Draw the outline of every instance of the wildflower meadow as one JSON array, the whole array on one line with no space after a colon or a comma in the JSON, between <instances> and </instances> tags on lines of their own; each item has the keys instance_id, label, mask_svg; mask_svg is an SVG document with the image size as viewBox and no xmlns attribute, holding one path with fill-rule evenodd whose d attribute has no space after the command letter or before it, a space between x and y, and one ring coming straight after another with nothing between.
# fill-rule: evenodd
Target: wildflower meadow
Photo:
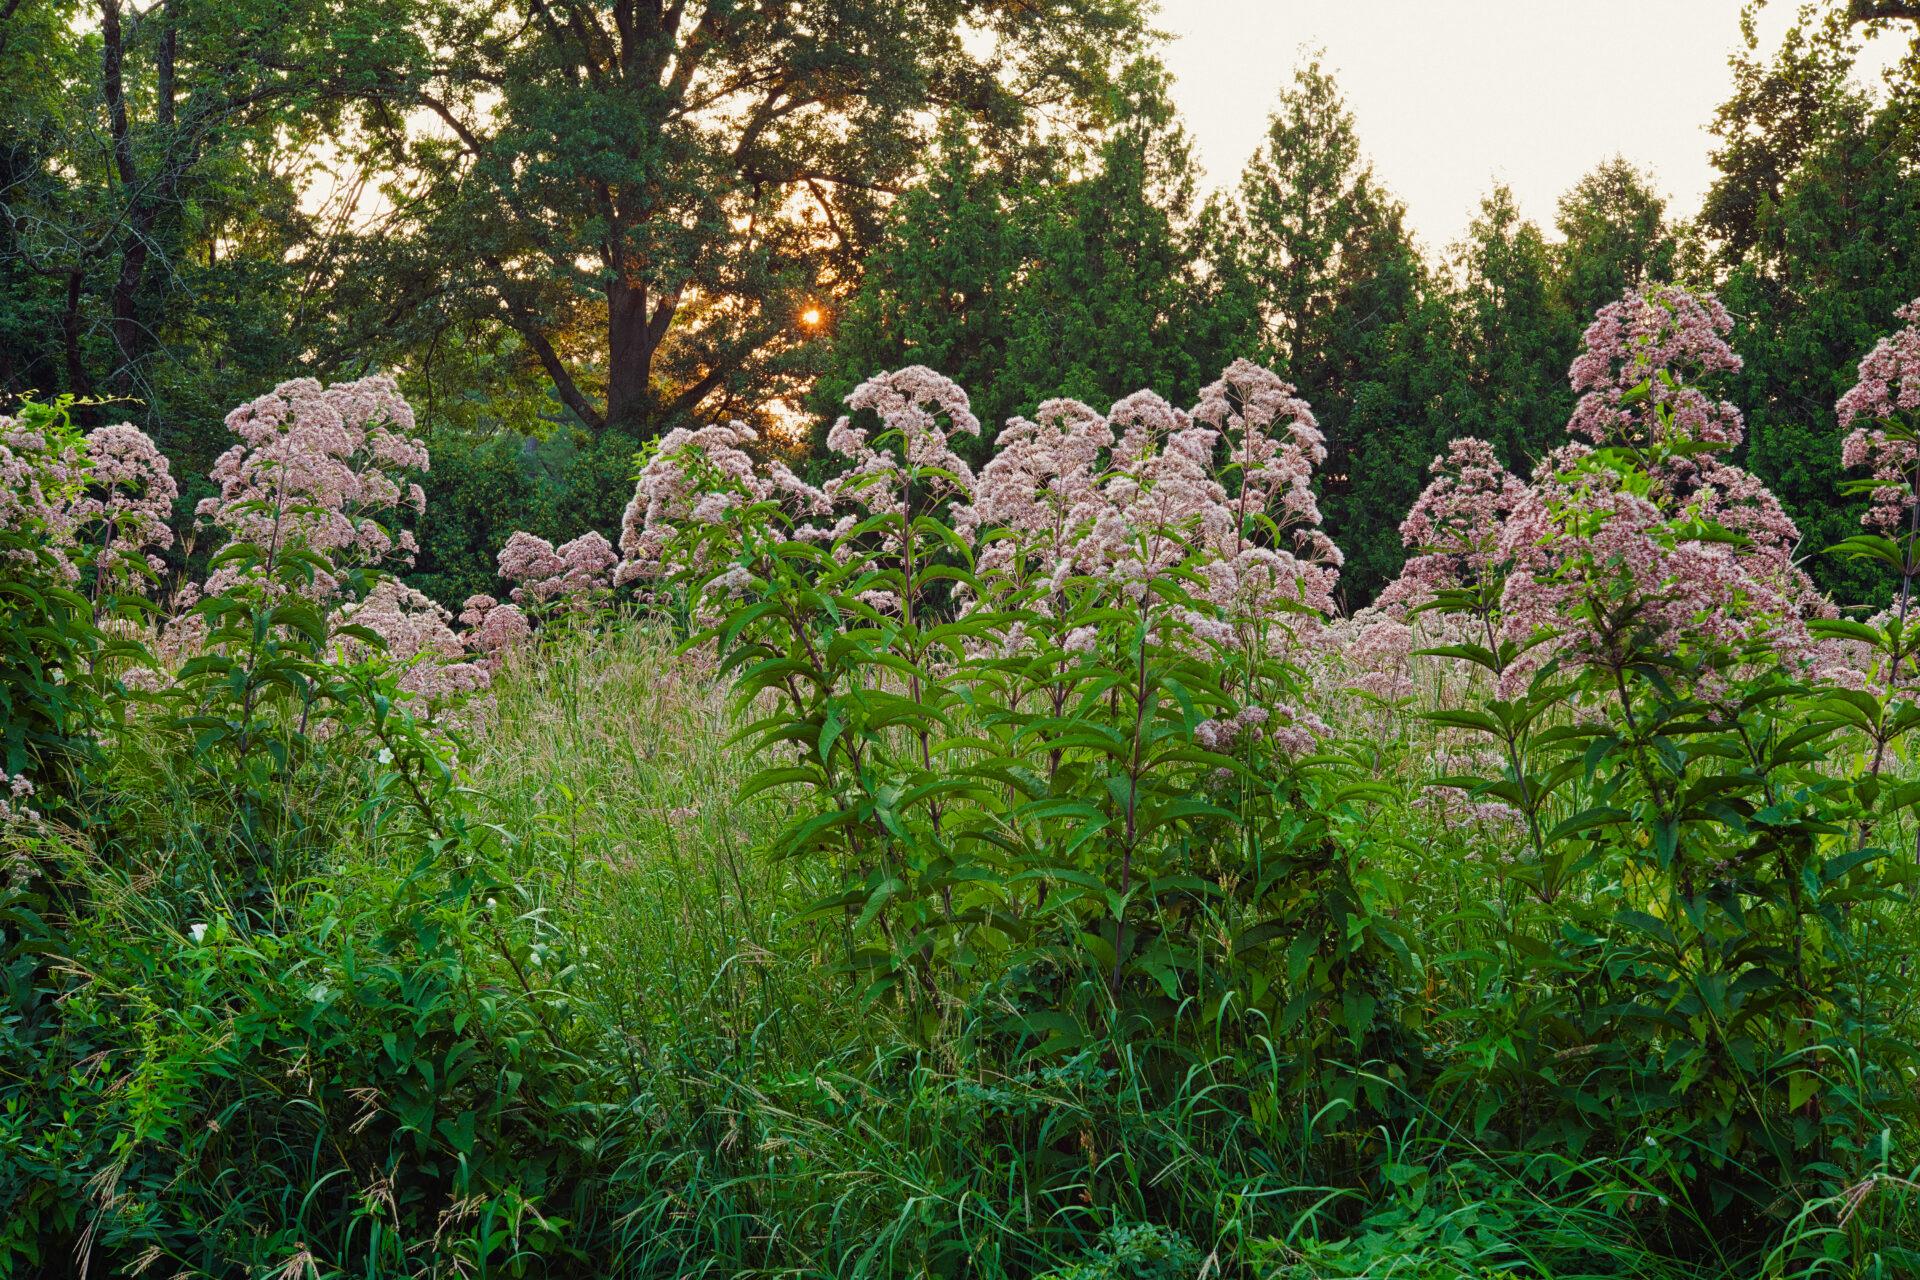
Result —
<instances>
[{"instance_id":1,"label":"wildflower meadow","mask_svg":"<svg viewBox=\"0 0 1920 1280\"><path fill-rule=\"evenodd\" d=\"M1920 6L1908 0L1420 5L1274 0L0 0L0 1280L1920 1280Z\"/></svg>"},{"instance_id":2,"label":"wildflower meadow","mask_svg":"<svg viewBox=\"0 0 1920 1280\"><path fill-rule=\"evenodd\" d=\"M739 422L667 432L645 452L617 547L593 531L560 545L517 531L499 549L501 592L449 608L404 583L430 457L392 380L292 381L236 409L191 536L213 543L200 581L167 578L169 463L137 427L73 428L68 402L27 403L5 421L7 992L2 1258L15 1270L185 1274L1663 1275L1902 1276L1920 1264L1916 1129L1919 626L1920 301L1900 311L1834 409L1864 528L1834 548L1886 576L1891 604L1866 612L1817 589L1780 501L1730 458L1744 423L1717 383L1742 366L1713 295L1659 285L1602 307L1573 366L1569 437L1522 477L1475 437L1453 440L1400 527L1410 555L1373 606L1346 614L1314 484L1327 452L1311 406L1271 371L1237 360L1185 410L1144 389L1104 408L1058 398L1004 424L977 466L965 448L983 430L962 387L919 365L862 383L825 439L834 463L806 480Z\"/></svg>"}]
</instances>

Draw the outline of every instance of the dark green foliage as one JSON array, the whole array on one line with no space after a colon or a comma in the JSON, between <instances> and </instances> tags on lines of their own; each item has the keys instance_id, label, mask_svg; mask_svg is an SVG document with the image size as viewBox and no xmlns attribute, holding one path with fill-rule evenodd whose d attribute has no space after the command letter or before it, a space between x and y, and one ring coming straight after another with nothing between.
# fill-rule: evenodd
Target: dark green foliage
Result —
<instances>
[{"instance_id":1,"label":"dark green foliage","mask_svg":"<svg viewBox=\"0 0 1920 1280\"><path fill-rule=\"evenodd\" d=\"M1564 312L1582 325L1603 306L1617 300L1628 288L1675 281L1679 246L1665 213L1665 201L1654 192L1651 179L1617 156L1589 172L1560 200L1556 225L1562 236L1559 294Z\"/></svg>"},{"instance_id":2,"label":"dark green foliage","mask_svg":"<svg viewBox=\"0 0 1920 1280\"><path fill-rule=\"evenodd\" d=\"M416 532L421 551L408 581L437 600L456 603L473 594L495 594L498 549L515 529L547 534L540 513L540 495L532 467L533 442L510 432L477 439L451 432L428 439L433 466L422 482L429 500Z\"/></svg>"},{"instance_id":3,"label":"dark green foliage","mask_svg":"<svg viewBox=\"0 0 1920 1280\"><path fill-rule=\"evenodd\" d=\"M1371 598L1396 572L1403 558L1396 521L1381 514L1405 512L1424 482L1424 465L1455 435L1472 432L1471 409L1445 287L1422 260L1404 226L1404 211L1383 188L1363 155L1352 117L1329 73L1310 62L1283 91L1265 141L1240 181L1240 219L1226 237L1215 270L1224 277L1243 278L1258 307L1261 355L1302 391L1327 434L1328 457L1322 490L1328 531L1348 556L1342 587L1355 606Z\"/></svg>"},{"instance_id":4,"label":"dark green foliage","mask_svg":"<svg viewBox=\"0 0 1920 1280\"><path fill-rule=\"evenodd\" d=\"M523 530L559 543L593 530L616 539L631 491L637 440L618 431L589 432L563 427L540 439L505 430L478 436L454 428L429 439L433 466L422 482L429 501L417 535L422 550L407 580L432 597L456 605L471 594L498 594L496 570L499 550L513 532Z\"/></svg>"},{"instance_id":5,"label":"dark green foliage","mask_svg":"<svg viewBox=\"0 0 1920 1280\"><path fill-rule=\"evenodd\" d=\"M1071 111L1101 93L1113 63L1137 40L1141 16L1132 0L1060 0L1013 7L962 0L836 0L799 12L729 4L524 6L506 24L495 4L436 4L416 24L428 46L448 53L398 68L392 98L441 121L438 133L406 130L398 112L376 117L377 147L420 176L416 198L398 222L419 288L513 329L536 356L569 414L581 424L644 438L686 418L796 390L792 369L808 339L803 309L855 281L888 194L918 168L927 112L953 110L1015 148L1032 109L1042 102ZM990 54L962 38L967 27L993 36Z\"/></svg>"},{"instance_id":6,"label":"dark green foliage","mask_svg":"<svg viewBox=\"0 0 1920 1280\"><path fill-rule=\"evenodd\" d=\"M1796 27L1771 65L1750 58L1738 64L1735 93L1721 109L1716 126L1724 144L1715 157L1722 172L1702 214L1704 229L1724 241L1727 304L1739 320L1733 341L1748 361L1737 395L1749 414L1748 465L1772 486L1802 531L1806 552L1816 555L1857 531L1862 502L1841 497L1840 441L1834 402L1855 380L1855 363L1886 330L1892 310L1920 294L1920 189L1911 159L1920 152L1920 87L1910 64L1890 81L1884 102L1863 93L1847 80L1859 47L1838 14ZM1820 555L1810 567L1821 585L1845 600L1884 601L1886 581L1844 561Z\"/></svg>"},{"instance_id":7,"label":"dark green foliage","mask_svg":"<svg viewBox=\"0 0 1920 1280\"><path fill-rule=\"evenodd\" d=\"M349 100L417 50L404 19L408 7L377 0L169 1L149 14L112 0L94 7L57 0L23 0L0 21L0 170L5 170L7 213L0 235L0 277L32 282L1 307L0 391L126 397L135 403L121 414L142 422L189 474L199 473L221 446L219 423L227 408L302 365L336 369L360 353L340 350L322 294L338 270L348 220L339 205L358 191L336 192L334 208L303 208L305 169L327 140L341 137ZM88 407L86 421L106 421L109 409ZM235 49L236 32L249 33L244 50Z\"/></svg>"},{"instance_id":8,"label":"dark green foliage","mask_svg":"<svg viewBox=\"0 0 1920 1280\"><path fill-rule=\"evenodd\" d=\"M9 509L18 513L0 525L0 772L41 783L59 778L76 752L85 752L95 708L88 674L101 638L94 625L92 607L61 571L63 561L49 545L53 535L23 488L8 495ZM38 433L49 458L75 457L79 441L65 402L44 405L28 402L19 407L19 430Z\"/></svg>"},{"instance_id":9,"label":"dark green foliage","mask_svg":"<svg viewBox=\"0 0 1920 1280\"><path fill-rule=\"evenodd\" d=\"M809 403L828 422L847 392L873 374L912 363L926 364L972 389L986 449L1001 422L1055 396L1070 396L1102 405L1147 385L1191 394L1230 360L1253 351L1250 313L1224 304L1205 257L1219 210L1199 205L1191 149L1166 97L1165 71L1149 60L1126 67L1107 109L1108 126L1083 158L1037 166L998 159L970 135L962 117L948 117L928 178L902 196L834 335L825 371Z\"/></svg>"},{"instance_id":10,"label":"dark green foliage","mask_svg":"<svg viewBox=\"0 0 1920 1280\"><path fill-rule=\"evenodd\" d=\"M402 670L363 648L378 639L297 596L317 564L303 548L232 544L218 558L245 571L239 585L196 606L206 645L162 692L134 698L110 680L92 688L98 726L120 725L114 751L90 758L69 784L80 830L14 823L1 832L10 862L0 898L9 1004L0 1032L0 1265L10 1273L58 1275L68 1264L123 1272L161 1263L201 1275L407 1270L421 1251L487 1271L557 1251L570 1218L533 1209L563 1200L577 1165L565 1148L571 1053L524 976L546 953L509 906L513 890L494 875L498 835L474 821L447 761L452 744L416 716L398 686ZM369 881L349 869L370 859L383 870Z\"/></svg>"},{"instance_id":11,"label":"dark green foliage","mask_svg":"<svg viewBox=\"0 0 1920 1280\"><path fill-rule=\"evenodd\" d=\"M1472 419L1462 427L1493 444L1507 466L1523 476L1530 473L1532 460L1565 441L1565 424L1574 404L1566 373L1578 341L1576 316L1568 307L1555 246L1549 245L1538 226L1521 218L1511 190L1501 185L1485 198L1464 242L1454 249L1454 262L1459 278L1459 345L1473 402Z\"/></svg>"}]
</instances>

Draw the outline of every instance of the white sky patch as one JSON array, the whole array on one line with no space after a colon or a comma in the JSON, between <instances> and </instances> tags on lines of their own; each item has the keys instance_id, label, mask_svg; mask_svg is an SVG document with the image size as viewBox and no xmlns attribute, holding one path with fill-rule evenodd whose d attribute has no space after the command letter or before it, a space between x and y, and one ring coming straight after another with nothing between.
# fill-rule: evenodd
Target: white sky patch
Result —
<instances>
[{"instance_id":1,"label":"white sky patch","mask_svg":"<svg viewBox=\"0 0 1920 1280\"><path fill-rule=\"evenodd\" d=\"M1281 86L1310 51L1321 48L1357 120L1361 141L1380 178L1407 207L1409 224L1429 253L1440 253L1461 236L1496 180L1513 187L1522 210L1551 234L1556 202L1582 175L1617 152L1652 174L1675 216L1693 216L1713 178L1709 124L1732 84L1728 60L1740 47L1740 0L1164 0L1155 25L1173 36L1164 56L1176 79L1174 95L1212 184L1231 187L1262 138ZM1792 0L1777 0L1760 15L1762 48L1773 49L1797 7ZM1876 72L1898 55L1899 39L1883 37L1864 62Z\"/></svg>"}]
</instances>

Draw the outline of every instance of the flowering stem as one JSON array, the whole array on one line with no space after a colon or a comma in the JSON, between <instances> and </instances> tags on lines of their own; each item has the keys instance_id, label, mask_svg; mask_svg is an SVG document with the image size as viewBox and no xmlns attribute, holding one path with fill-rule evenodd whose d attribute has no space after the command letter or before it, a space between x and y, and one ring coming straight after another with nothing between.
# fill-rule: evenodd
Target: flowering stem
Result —
<instances>
[{"instance_id":1,"label":"flowering stem","mask_svg":"<svg viewBox=\"0 0 1920 1280\"><path fill-rule=\"evenodd\" d=\"M1529 784L1527 771L1519 742L1520 735L1509 726L1503 726L1503 741L1519 792L1536 860L1544 872L1544 843L1538 820L1537 807ZM1488 648L1494 659L1493 672L1497 683L1505 673L1506 665L1502 657L1490 610L1481 610L1481 619L1488 641ZM1542 891L1544 900L1551 901L1552 897L1543 880Z\"/></svg>"},{"instance_id":2,"label":"flowering stem","mask_svg":"<svg viewBox=\"0 0 1920 1280\"><path fill-rule=\"evenodd\" d=\"M1114 966L1109 989L1117 995L1121 976L1126 912L1125 899L1130 892L1132 855L1135 846L1139 781L1142 770L1140 757L1147 697L1147 642L1149 629L1144 608L1138 646L1136 702L1128 768L1128 790L1126 803L1120 889L1122 905L1116 921Z\"/></svg>"}]
</instances>

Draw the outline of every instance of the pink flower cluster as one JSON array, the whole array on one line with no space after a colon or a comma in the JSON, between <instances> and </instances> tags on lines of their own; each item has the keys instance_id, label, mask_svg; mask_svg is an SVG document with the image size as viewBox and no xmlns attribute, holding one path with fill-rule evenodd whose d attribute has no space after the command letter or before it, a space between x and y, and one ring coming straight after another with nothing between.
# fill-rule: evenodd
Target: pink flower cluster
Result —
<instances>
[{"instance_id":1,"label":"pink flower cluster","mask_svg":"<svg viewBox=\"0 0 1920 1280\"><path fill-rule=\"evenodd\" d=\"M837 557L942 554L936 541L914 524L924 516L944 521L971 550L978 592L958 586L951 602L961 610L1019 613L986 642L968 642L992 658L1033 651L1043 637L1035 619L1061 619L1061 633L1044 637L1069 654L1093 654L1101 642L1096 626L1069 624L1070 604L1109 603L1136 609L1155 643L1245 655L1250 673L1319 629L1334 608L1341 554L1322 529L1312 479L1327 450L1310 409L1289 384L1251 362L1238 361L1204 391L1191 414L1144 390L1123 398L1104 414L1073 400L1048 400L1029 418L1011 419L977 475L958 444L981 429L962 388L920 366L876 377L855 389L826 443L848 466L816 490L776 463L759 470L747 450L752 434L739 425L673 433L643 470L622 531L623 581L645 576L701 584L708 593L739 593L750 580L742 545L714 527L743 507L777 501L794 539L822 543ZM1204 730L1217 741L1258 741L1291 755L1307 751L1326 726L1263 688L1246 690L1247 710ZM860 599L878 612L903 615L918 603L900 597L901 571Z\"/></svg>"},{"instance_id":2,"label":"pink flower cluster","mask_svg":"<svg viewBox=\"0 0 1920 1280\"><path fill-rule=\"evenodd\" d=\"M1497 857L1502 864L1515 861L1508 838L1526 824L1523 812L1500 800L1475 795L1473 791L1438 780L1447 778L1500 776L1511 771L1500 747L1487 739L1454 734L1445 734L1430 746L1432 778L1416 801L1416 807L1441 826L1451 828L1465 827L1498 832L1502 838L1496 843L1504 849ZM1481 861L1481 853L1468 852L1468 861Z\"/></svg>"},{"instance_id":3,"label":"pink flower cluster","mask_svg":"<svg viewBox=\"0 0 1920 1280\"><path fill-rule=\"evenodd\" d=\"M825 494L802 481L777 460L762 474L748 449L758 438L748 425L737 421L691 429L677 427L662 438L637 477L635 492L624 513L619 545L622 558L613 577L617 585L676 578L687 573L719 569L702 558L705 552L689 552L680 534L691 526L717 527L741 510L783 494L795 499L810 514L826 514L832 507Z\"/></svg>"},{"instance_id":4,"label":"pink flower cluster","mask_svg":"<svg viewBox=\"0 0 1920 1280\"><path fill-rule=\"evenodd\" d=\"M24 776L10 775L0 769L0 827L18 823L28 823L36 821L39 815L26 804L35 791L33 783Z\"/></svg>"},{"instance_id":5,"label":"pink flower cluster","mask_svg":"<svg viewBox=\"0 0 1920 1280\"><path fill-rule=\"evenodd\" d=\"M289 381L229 414L225 423L240 440L217 460L211 474L221 492L198 505L199 520L224 530L231 539L256 545L269 556L294 543L327 559L333 571L318 575L311 591L319 599L334 594L340 573L352 567L411 563L417 549L410 532L385 527L405 504L417 513L424 509L424 493L408 474L428 469L425 444L411 434L415 417L391 377L376 376L327 388L311 378ZM203 590L218 594L244 573L237 566L218 569Z\"/></svg>"},{"instance_id":6,"label":"pink flower cluster","mask_svg":"<svg viewBox=\"0 0 1920 1280\"><path fill-rule=\"evenodd\" d=\"M1279 377L1243 359L1203 391L1193 413L1182 412L1151 392L1138 392L1117 402L1105 416L1074 400L1048 401L1032 421L1015 418L1000 435L994 456L981 471L973 501L956 509L954 527L980 547L977 567L987 582L1016 593L1044 584L1040 599L1029 604L1044 615L1071 576L1092 576L1126 602L1146 606L1157 580L1184 567L1197 572L1201 609L1184 610L1180 620L1198 636L1220 644L1246 643L1242 628L1280 624L1288 610L1329 614L1342 556L1321 529L1312 469L1325 458L1324 440L1307 405Z\"/></svg>"},{"instance_id":7,"label":"pink flower cluster","mask_svg":"<svg viewBox=\"0 0 1920 1280\"><path fill-rule=\"evenodd\" d=\"M496 669L509 651L531 641L533 634L531 626L522 610L514 604L502 604L490 595L478 594L470 596L464 603L459 620L465 629L464 638L471 648L484 655L485 663Z\"/></svg>"},{"instance_id":8,"label":"pink flower cluster","mask_svg":"<svg viewBox=\"0 0 1920 1280\"><path fill-rule=\"evenodd\" d=\"M1033 419L1015 417L1004 426L996 441L994 455L980 470L972 502L955 507L954 527L964 537L981 545L975 567L985 577L1018 582L1036 576L1051 582L1093 568L1086 536L1107 509L1099 481L1115 436L1106 419L1090 407L1070 399L1053 399L1039 404Z\"/></svg>"},{"instance_id":9,"label":"pink flower cluster","mask_svg":"<svg viewBox=\"0 0 1920 1280\"><path fill-rule=\"evenodd\" d=\"M86 465L83 449L70 442L50 439L46 432L16 418L0 414L0 528L21 536L22 547L9 547L3 555L16 562L33 562L67 584L77 582L80 573L73 556L74 522L71 508L85 481Z\"/></svg>"},{"instance_id":10,"label":"pink flower cluster","mask_svg":"<svg viewBox=\"0 0 1920 1280\"><path fill-rule=\"evenodd\" d=\"M1846 468L1869 468L1875 481L1869 509L1861 519L1866 527L1892 533L1912 527L1916 505L1920 500L1920 453L1916 449L1913 430L1920 425L1920 299L1913 300L1895 313L1908 324L1880 342L1859 364L1857 382L1839 400L1836 407L1841 426L1853 428L1842 444L1842 462Z\"/></svg>"},{"instance_id":11,"label":"pink flower cluster","mask_svg":"<svg viewBox=\"0 0 1920 1280\"><path fill-rule=\"evenodd\" d=\"M978 436L981 427L965 392L950 379L922 365L875 376L857 387L846 399L851 413L840 418L826 436L828 449L848 459L852 467L824 485L821 493L836 507L858 507L873 515L918 515L951 497L970 498L976 482L971 468L953 447L956 435ZM853 415L865 411L876 415L881 423L878 435L853 425Z\"/></svg>"},{"instance_id":12,"label":"pink flower cluster","mask_svg":"<svg viewBox=\"0 0 1920 1280\"><path fill-rule=\"evenodd\" d=\"M1416 633L1411 626L1385 609L1373 606L1332 624L1324 659L1339 666L1338 676L1345 686L1392 702L1412 696L1414 689L1412 674Z\"/></svg>"},{"instance_id":13,"label":"pink flower cluster","mask_svg":"<svg viewBox=\"0 0 1920 1280\"><path fill-rule=\"evenodd\" d=\"M403 667L398 686L406 694L434 709L453 698L487 688L491 676L487 666L467 660L467 645L451 630L449 611L419 591L386 577L363 599L341 607L336 621L366 628L382 639L386 656ZM343 647L345 656L356 659L364 655L364 645L349 639Z\"/></svg>"},{"instance_id":14,"label":"pink flower cluster","mask_svg":"<svg viewBox=\"0 0 1920 1280\"><path fill-rule=\"evenodd\" d=\"M168 548L174 540L168 521L178 490L166 458L143 431L127 423L97 428L82 438L55 438L19 419L0 415L0 526L28 535L38 550L12 555L35 555L58 579L70 584L79 582L82 566L92 566L96 589L123 592L139 588L164 565L154 552Z\"/></svg>"},{"instance_id":15,"label":"pink flower cluster","mask_svg":"<svg viewBox=\"0 0 1920 1280\"><path fill-rule=\"evenodd\" d=\"M1672 648L1690 639L1735 646L1765 643L1787 657L1808 658L1812 647L1804 622L1832 611L1793 558L1800 533L1772 493L1752 475L1714 456L1744 438L1743 421L1734 406L1711 400L1694 385L1696 378L1741 367L1722 337L1732 325L1718 301L1669 287L1628 296L1602 311L1587 335L1587 349L1573 365L1573 384L1587 389L1568 426L1571 433L1641 452L1639 465L1609 465L1584 444L1570 443L1541 461L1533 485L1523 493L1502 525L1499 552L1513 567L1501 600L1506 635L1519 640L1558 627L1563 645L1580 660L1618 667L1637 646ZM1635 401L1625 396L1636 387L1649 389Z\"/></svg>"},{"instance_id":16,"label":"pink flower cluster","mask_svg":"<svg viewBox=\"0 0 1920 1280\"><path fill-rule=\"evenodd\" d=\"M514 584L510 598L519 606L547 611L571 611L586 607L613 584L613 572L619 558L610 542L595 530L556 547L546 540L519 530L512 534L498 556L498 576Z\"/></svg>"},{"instance_id":17,"label":"pink flower cluster","mask_svg":"<svg viewBox=\"0 0 1920 1280\"><path fill-rule=\"evenodd\" d=\"M1446 453L1435 458L1429 469L1433 477L1399 527L1404 545L1415 551L1377 602L1378 606L1398 613L1428 603L1441 591L1498 591L1506 572L1500 548L1501 530L1526 495L1525 482L1501 465L1490 443L1470 436L1452 440Z\"/></svg>"},{"instance_id":18,"label":"pink flower cluster","mask_svg":"<svg viewBox=\"0 0 1920 1280\"><path fill-rule=\"evenodd\" d=\"M168 522L179 491L167 459L144 432L125 423L94 429L86 435L87 485L70 508L77 536L93 548L96 583L101 587L132 588L161 571L165 564L155 552L171 547L175 538Z\"/></svg>"},{"instance_id":19,"label":"pink flower cluster","mask_svg":"<svg viewBox=\"0 0 1920 1280\"><path fill-rule=\"evenodd\" d=\"M752 434L739 425L673 433L643 470L622 531L623 581L644 576L688 577L689 568L717 576L733 549L688 535L743 506L778 498L789 506L794 537L828 544L842 559L864 549L888 555L906 546L910 519L940 513L976 552L975 571L989 599L956 593L967 609L1014 607L1052 618L1071 583L1080 582L1156 616L1155 634L1168 622L1195 641L1248 649L1278 631L1290 638L1333 610L1341 554L1321 528L1312 480L1326 447L1310 410L1289 384L1251 362L1238 361L1204 391L1191 414L1144 390L1119 401L1104 415L1074 400L1046 401L1032 419L1014 418L997 439L994 455L976 475L956 443L980 430L964 391L934 371L918 366L873 378L855 390L826 441L850 466L816 490L775 463L763 474L745 450ZM1161 588L1178 575L1194 606L1160 610ZM1016 623L1000 634L996 647L1007 653L1031 646L1027 623ZM890 590L870 592L866 604L896 613L904 606ZM714 580L726 592L744 588L746 571L738 566ZM1089 651L1098 637L1082 628L1067 637L1072 652ZM712 566L677 563L691 554L714 557ZM862 413L878 417L878 428L855 425Z\"/></svg>"},{"instance_id":20,"label":"pink flower cluster","mask_svg":"<svg viewBox=\"0 0 1920 1280\"><path fill-rule=\"evenodd\" d=\"M1615 445L1638 449L1682 439L1733 446L1745 436L1740 414L1730 403L1713 399L1696 384L1703 378L1739 371L1743 364L1724 339L1733 327L1731 317L1712 294L1697 295L1674 285L1630 291L1619 301L1602 308L1584 335L1583 350L1569 370L1573 390L1582 393L1567 427L1596 446Z\"/></svg>"},{"instance_id":21,"label":"pink flower cluster","mask_svg":"<svg viewBox=\"0 0 1920 1280\"><path fill-rule=\"evenodd\" d=\"M1218 558L1203 569L1212 602L1237 624L1261 626L1280 621L1282 610L1303 609L1316 616L1335 612L1334 594L1344 556L1320 526L1321 515L1312 486L1314 469L1326 459L1325 440L1307 403L1295 395L1295 388L1268 370L1241 358L1202 391L1191 418L1215 429L1224 441L1225 467L1221 475L1238 490L1226 501L1232 520L1231 544L1223 538L1214 544Z\"/></svg>"},{"instance_id":22,"label":"pink flower cluster","mask_svg":"<svg viewBox=\"0 0 1920 1280\"><path fill-rule=\"evenodd\" d=\"M1724 342L1732 321L1715 298L1666 287L1631 293L1600 311L1569 374L1581 396L1567 430L1594 443L1571 442L1542 459L1529 486L1500 465L1490 445L1474 438L1455 440L1430 468L1434 477L1401 526L1403 539L1415 553L1376 604L1401 618L1447 592L1469 591L1479 604L1462 603L1488 634L1459 637L1490 645L1497 634L1522 643L1556 632L1558 648L1579 660L1615 666L1643 645L1671 648L1690 640L1738 646L1764 643L1790 659L1811 661L1814 647L1805 621L1833 613L1794 558L1800 534L1776 498L1757 478L1716 456L1745 436L1738 409L1701 391L1701 379L1738 370L1741 360ZM1501 683L1510 694L1547 655L1538 647L1509 667ZM1629 450L1625 458L1595 448Z\"/></svg>"},{"instance_id":23,"label":"pink flower cluster","mask_svg":"<svg viewBox=\"0 0 1920 1280\"><path fill-rule=\"evenodd\" d=\"M914 521L951 505L965 504L973 495L977 478L954 444L959 436L977 436L981 428L965 391L946 377L921 365L871 377L845 398L851 413L840 418L827 434L826 447L846 459L849 467L823 484L818 492L827 514L840 513L833 524L806 523L794 531L799 538L827 545L843 563L862 547L899 560L903 572L889 586L860 593L860 601L878 612L906 616L914 606L907 568L915 543ZM879 520L869 538L853 539L848 536L860 522ZM879 420L877 430L856 426L853 417L866 412Z\"/></svg>"},{"instance_id":24,"label":"pink flower cluster","mask_svg":"<svg viewBox=\"0 0 1920 1280\"><path fill-rule=\"evenodd\" d=\"M1230 718L1203 720L1194 729L1195 740L1207 750L1227 755L1243 744L1269 744L1282 755L1298 756L1310 753L1318 742L1331 734L1331 729L1316 715L1291 704L1281 703L1273 707L1245 706Z\"/></svg>"}]
</instances>

